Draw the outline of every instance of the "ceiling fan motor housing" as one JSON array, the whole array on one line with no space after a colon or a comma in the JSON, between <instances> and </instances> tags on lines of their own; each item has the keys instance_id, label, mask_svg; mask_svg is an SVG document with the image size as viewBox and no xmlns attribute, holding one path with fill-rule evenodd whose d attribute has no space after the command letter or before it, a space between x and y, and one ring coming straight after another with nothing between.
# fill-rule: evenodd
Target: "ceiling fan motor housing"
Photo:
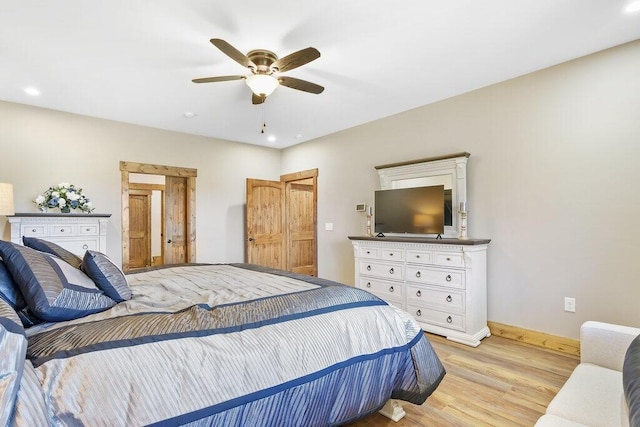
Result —
<instances>
[{"instance_id":1,"label":"ceiling fan motor housing","mask_svg":"<svg viewBox=\"0 0 640 427\"><path fill-rule=\"evenodd\" d=\"M259 49L248 52L247 56L251 62L255 64L257 68L254 70L252 67L252 71L259 74L271 74L275 71L279 71L276 69L272 69L271 66L278 58L276 54L270 51L266 50Z\"/></svg>"}]
</instances>

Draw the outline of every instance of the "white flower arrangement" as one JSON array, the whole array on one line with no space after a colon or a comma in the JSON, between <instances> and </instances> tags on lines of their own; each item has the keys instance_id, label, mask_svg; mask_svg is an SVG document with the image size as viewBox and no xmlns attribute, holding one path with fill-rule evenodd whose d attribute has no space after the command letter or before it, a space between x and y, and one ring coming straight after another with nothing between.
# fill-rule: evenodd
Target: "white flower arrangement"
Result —
<instances>
[{"instance_id":1,"label":"white flower arrangement","mask_svg":"<svg viewBox=\"0 0 640 427\"><path fill-rule=\"evenodd\" d=\"M89 213L95 210L91 202L82 192L82 188L76 188L73 184L65 183L61 183L56 186L52 186L41 195L37 196L33 202L41 211L45 211L49 208L59 208L62 213L68 213L73 209L77 209L83 212Z\"/></svg>"}]
</instances>

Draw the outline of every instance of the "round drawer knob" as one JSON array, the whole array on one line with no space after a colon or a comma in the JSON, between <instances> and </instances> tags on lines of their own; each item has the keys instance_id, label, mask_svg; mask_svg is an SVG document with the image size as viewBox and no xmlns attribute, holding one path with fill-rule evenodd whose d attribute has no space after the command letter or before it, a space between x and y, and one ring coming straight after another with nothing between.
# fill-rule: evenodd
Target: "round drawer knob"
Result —
<instances>
[{"instance_id":1,"label":"round drawer knob","mask_svg":"<svg viewBox=\"0 0 640 427\"><path fill-rule=\"evenodd\" d=\"M390 286L389 290L390 292L394 292L394 287L392 286Z\"/></svg>"},{"instance_id":2,"label":"round drawer knob","mask_svg":"<svg viewBox=\"0 0 640 427\"><path fill-rule=\"evenodd\" d=\"M366 286L367 288L371 288L371 283L369 282L367 282Z\"/></svg>"},{"instance_id":3,"label":"round drawer knob","mask_svg":"<svg viewBox=\"0 0 640 427\"><path fill-rule=\"evenodd\" d=\"M421 277L421 272L419 271L417 272L416 273L416 277L419 278Z\"/></svg>"},{"instance_id":4,"label":"round drawer knob","mask_svg":"<svg viewBox=\"0 0 640 427\"><path fill-rule=\"evenodd\" d=\"M366 254L370 254L371 252L370 251L366 251Z\"/></svg>"},{"instance_id":5,"label":"round drawer knob","mask_svg":"<svg viewBox=\"0 0 640 427\"><path fill-rule=\"evenodd\" d=\"M88 248L88 245L86 244L85 244L81 247L85 250L89 249Z\"/></svg>"},{"instance_id":6,"label":"round drawer knob","mask_svg":"<svg viewBox=\"0 0 640 427\"><path fill-rule=\"evenodd\" d=\"M447 275L445 279L447 282L451 282L452 278L451 275Z\"/></svg>"},{"instance_id":7,"label":"round drawer knob","mask_svg":"<svg viewBox=\"0 0 640 427\"><path fill-rule=\"evenodd\" d=\"M449 323L452 323L453 320L451 316L448 316L446 320L448 324Z\"/></svg>"},{"instance_id":8,"label":"round drawer knob","mask_svg":"<svg viewBox=\"0 0 640 427\"><path fill-rule=\"evenodd\" d=\"M419 259L420 257L420 255L416 255L416 258Z\"/></svg>"},{"instance_id":9,"label":"round drawer knob","mask_svg":"<svg viewBox=\"0 0 640 427\"><path fill-rule=\"evenodd\" d=\"M65 230L64 229L60 229L60 231L62 234Z\"/></svg>"},{"instance_id":10,"label":"round drawer knob","mask_svg":"<svg viewBox=\"0 0 640 427\"><path fill-rule=\"evenodd\" d=\"M33 230L32 228L32 232L35 233L36 231L35 227Z\"/></svg>"},{"instance_id":11,"label":"round drawer knob","mask_svg":"<svg viewBox=\"0 0 640 427\"><path fill-rule=\"evenodd\" d=\"M392 253L390 253L391 258L394 254Z\"/></svg>"},{"instance_id":12,"label":"round drawer knob","mask_svg":"<svg viewBox=\"0 0 640 427\"><path fill-rule=\"evenodd\" d=\"M86 228L86 230L88 233L91 229L90 228Z\"/></svg>"},{"instance_id":13,"label":"round drawer knob","mask_svg":"<svg viewBox=\"0 0 640 427\"><path fill-rule=\"evenodd\" d=\"M449 261L452 259L449 257L447 257L446 260Z\"/></svg>"},{"instance_id":14,"label":"round drawer knob","mask_svg":"<svg viewBox=\"0 0 640 427\"><path fill-rule=\"evenodd\" d=\"M416 293L417 298L418 297L421 297L421 292L419 289Z\"/></svg>"},{"instance_id":15,"label":"round drawer knob","mask_svg":"<svg viewBox=\"0 0 640 427\"><path fill-rule=\"evenodd\" d=\"M446 297L446 301L448 302L452 302L452 297L453 296L449 295Z\"/></svg>"},{"instance_id":16,"label":"round drawer knob","mask_svg":"<svg viewBox=\"0 0 640 427\"><path fill-rule=\"evenodd\" d=\"M417 316L421 316L421 310L417 310L416 313Z\"/></svg>"},{"instance_id":17,"label":"round drawer knob","mask_svg":"<svg viewBox=\"0 0 640 427\"><path fill-rule=\"evenodd\" d=\"M389 272L390 274L394 274L394 268L390 268Z\"/></svg>"},{"instance_id":18,"label":"round drawer knob","mask_svg":"<svg viewBox=\"0 0 640 427\"><path fill-rule=\"evenodd\" d=\"M371 271L371 266L369 265L366 267L367 271Z\"/></svg>"}]
</instances>

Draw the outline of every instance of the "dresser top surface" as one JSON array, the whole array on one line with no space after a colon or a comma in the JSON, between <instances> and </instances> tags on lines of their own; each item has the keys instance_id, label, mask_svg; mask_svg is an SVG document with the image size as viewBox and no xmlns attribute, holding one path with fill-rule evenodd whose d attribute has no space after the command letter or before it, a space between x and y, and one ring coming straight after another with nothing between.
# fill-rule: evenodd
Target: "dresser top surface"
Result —
<instances>
[{"instance_id":1,"label":"dresser top surface","mask_svg":"<svg viewBox=\"0 0 640 427\"><path fill-rule=\"evenodd\" d=\"M83 217L98 218L106 218L111 217L111 214L104 214L98 213L94 214L82 213L67 213L69 214L61 213L43 213L39 212L37 213L16 213L13 215L8 216L8 218L59 218L63 217L72 218Z\"/></svg>"},{"instance_id":2,"label":"dresser top surface","mask_svg":"<svg viewBox=\"0 0 640 427\"><path fill-rule=\"evenodd\" d=\"M348 236L349 240L364 241L387 242L420 243L436 244L447 245L485 245L490 243L491 239L468 239L446 238L438 239L434 238L416 237L394 236L377 237L363 236Z\"/></svg>"}]
</instances>

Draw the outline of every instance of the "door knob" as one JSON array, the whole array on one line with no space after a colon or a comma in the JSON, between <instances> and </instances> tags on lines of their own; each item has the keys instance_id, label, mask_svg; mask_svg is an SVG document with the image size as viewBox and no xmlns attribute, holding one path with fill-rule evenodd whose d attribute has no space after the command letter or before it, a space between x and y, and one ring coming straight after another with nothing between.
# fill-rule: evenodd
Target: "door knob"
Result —
<instances>
[{"instance_id":1,"label":"door knob","mask_svg":"<svg viewBox=\"0 0 640 427\"><path fill-rule=\"evenodd\" d=\"M170 238L167 242L168 244L172 243L172 241Z\"/></svg>"},{"instance_id":2,"label":"door knob","mask_svg":"<svg viewBox=\"0 0 640 427\"><path fill-rule=\"evenodd\" d=\"M250 241L251 242L255 240L254 238L250 237L249 236L248 241Z\"/></svg>"}]
</instances>

